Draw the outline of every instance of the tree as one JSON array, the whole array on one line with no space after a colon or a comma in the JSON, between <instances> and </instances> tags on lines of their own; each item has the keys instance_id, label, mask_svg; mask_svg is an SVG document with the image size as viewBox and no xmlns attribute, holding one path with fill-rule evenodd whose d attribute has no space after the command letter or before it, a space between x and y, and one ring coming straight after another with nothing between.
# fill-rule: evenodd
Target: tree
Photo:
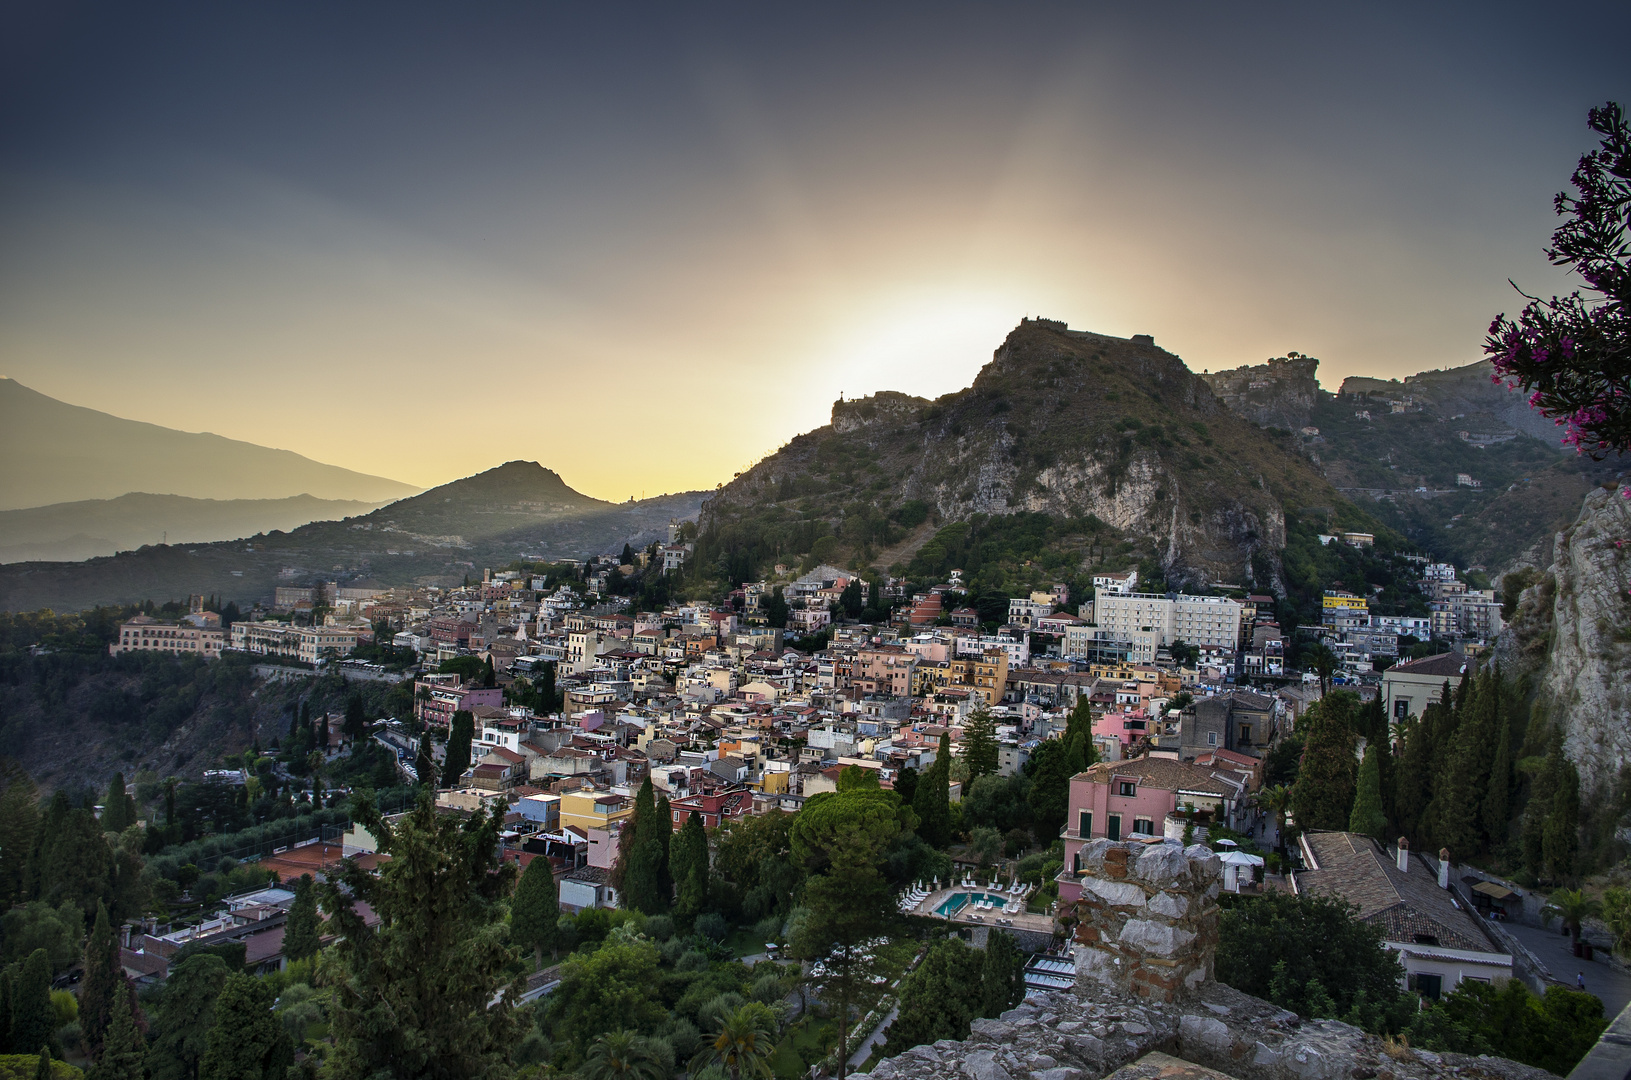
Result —
<instances>
[{"instance_id":1,"label":"tree","mask_svg":"<svg viewBox=\"0 0 1631 1080\"><path fill-rule=\"evenodd\" d=\"M214 1021L200 1065L200 1075L207 1080L282 1080L288 1066L293 1063L293 1044L273 1011L276 996L269 984L248 975L236 973L227 977L214 1006Z\"/></svg>"},{"instance_id":2,"label":"tree","mask_svg":"<svg viewBox=\"0 0 1631 1080\"><path fill-rule=\"evenodd\" d=\"M583 1065L577 1072L586 1080L666 1080L667 1071L658 1055L653 1050L648 1040L625 1028L599 1036L591 1045Z\"/></svg>"},{"instance_id":3,"label":"tree","mask_svg":"<svg viewBox=\"0 0 1631 1080\"><path fill-rule=\"evenodd\" d=\"M101 1046L114 1016L117 995L123 992L124 978L120 962L119 944L109 921L105 905L98 903L95 921L86 943L84 955L84 974L79 990L79 1022L88 1043L94 1051Z\"/></svg>"},{"instance_id":4,"label":"tree","mask_svg":"<svg viewBox=\"0 0 1631 1080\"><path fill-rule=\"evenodd\" d=\"M708 842L699 813L692 811L676 837L672 840L669 858L671 875L676 887L676 914L682 922L688 923L705 909L708 899L709 861Z\"/></svg>"},{"instance_id":5,"label":"tree","mask_svg":"<svg viewBox=\"0 0 1631 1080\"><path fill-rule=\"evenodd\" d=\"M1330 693L1331 680L1337 664L1337 659L1333 651L1322 643L1311 646L1304 653L1304 661L1318 673L1322 694L1322 698Z\"/></svg>"},{"instance_id":6,"label":"tree","mask_svg":"<svg viewBox=\"0 0 1631 1080\"><path fill-rule=\"evenodd\" d=\"M70 900L83 912L93 911L98 900L110 895L113 875L113 855L91 810L69 807L65 792L58 789L39 834L36 854L33 858L38 898L54 906Z\"/></svg>"},{"instance_id":7,"label":"tree","mask_svg":"<svg viewBox=\"0 0 1631 1080\"><path fill-rule=\"evenodd\" d=\"M1604 911L1602 902L1587 896L1580 890L1563 889L1553 892L1548 898L1548 902L1541 912L1543 918L1549 920L1553 918L1559 919L1564 930L1569 931L1572 941L1579 942L1583 923L1588 919L1597 917Z\"/></svg>"},{"instance_id":8,"label":"tree","mask_svg":"<svg viewBox=\"0 0 1631 1080\"><path fill-rule=\"evenodd\" d=\"M776 586L766 606L766 614L768 625L774 628L785 628L791 610L784 597L782 586Z\"/></svg>"},{"instance_id":9,"label":"tree","mask_svg":"<svg viewBox=\"0 0 1631 1080\"><path fill-rule=\"evenodd\" d=\"M1275 820L1277 841L1277 849L1282 858L1286 858L1287 852L1285 832L1286 818L1292 807L1292 788L1284 783L1262 788L1252 796L1253 802L1261 809L1273 815Z\"/></svg>"},{"instance_id":10,"label":"tree","mask_svg":"<svg viewBox=\"0 0 1631 1080\"><path fill-rule=\"evenodd\" d=\"M1380 842L1384 840L1386 821L1382 808L1381 780L1378 751L1374 744L1367 746L1357 779L1357 790L1348 824L1348 831L1372 837Z\"/></svg>"},{"instance_id":11,"label":"tree","mask_svg":"<svg viewBox=\"0 0 1631 1080\"><path fill-rule=\"evenodd\" d=\"M970 717L964 729L964 759L967 764L970 780L997 773L999 765L999 753L997 741L995 720L982 703Z\"/></svg>"},{"instance_id":12,"label":"tree","mask_svg":"<svg viewBox=\"0 0 1631 1080\"><path fill-rule=\"evenodd\" d=\"M992 865L1001 854L1003 847L1002 835L998 829L987 826L981 826L972 830L968 847L968 852L982 867Z\"/></svg>"},{"instance_id":13,"label":"tree","mask_svg":"<svg viewBox=\"0 0 1631 1080\"><path fill-rule=\"evenodd\" d=\"M474 733L474 714L467 710L457 710L453 716L445 752L441 786L445 788L456 787L464 773L471 766L471 750Z\"/></svg>"},{"instance_id":14,"label":"tree","mask_svg":"<svg viewBox=\"0 0 1631 1080\"><path fill-rule=\"evenodd\" d=\"M577 951L569 955L562 966L559 986L549 996L545 1010L553 1029L579 1055L585 1054L598 1036L621 1030L654 1031L669 1014L653 997L659 982L657 945L640 935L622 935L608 938L592 952Z\"/></svg>"},{"instance_id":15,"label":"tree","mask_svg":"<svg viewBox=\"0 0 1631 1080\"><path fill-rule=\"evenodd\" d=\"M322 887L322 904L337 935L329 978L335 992L331 1011L334 1046L327 1068L336 1080L354 1080L386 1074L407 1080L457 1075L482 1080L504 1076L515 1037L514 1001L520 986L503 971L514 955L506 946L499 900L511 891L515 867L499 859L498 836L504 815L504 804L462 820L437 816L430 793L422 791L412 811L387 823L368 796L353 799L353 818L374 836L386 861L376 875L350 862L337 867ZM366 903L380 920L368 926L353 904Z\"/></svg>"},{"instance_id":16,"label":"tree","mask_svg":"<svg viewBox=\"0 0 1631 1080\"><path fill-rule=\"evenodd\" d=\"M283 942L283 951L286 958L291 961L303 960L316 954L320 947L321 916L318 911L316 892L312 877L304 873L294 883L295 897L288 914Z\"/></svg>"},{"instance_id":17,"label":"tree","mask_svg":"<svg viewBox=\"0 0 1631 1080\"><path fill-rule=\"evenodd\" d=\"M1555 752L1549 755L1545 767L1552 778L1551 806L1545 818L1542 836L1542 849L1546 877L1553 881L1564 881L1574 878L1578 854L1579 776L1574 764L1561 756L1561 736L1554 740Z\"/></svg>"},{"instance_id":18,"label":"tree","mask_svg":"<svg viewBox=\"0 0 1631 1080\"><path fill-rule=\"evenodd\" d=\"M949 788L951 759L949 730L942 733L935 761L923 775L914 792L913 809L918 819L917 831L932 847L942 847L951 840L950 829Z\"/></svg>"},{"instance_id":19,"label":"tree","mask_svg":"<svg viewBox=\"0 0 1631 1080\"><path fill-rule=\"evenodd\" d=\"M117 771L110 782L104 798L104 806L100 821L103 832L120 833L135 821L135 808L133 800L126 794L124 774Z\"/></svg>"},{"instance_id":20,"label":"tree","mask_svg":"<svg viewBox=\"0 0 1631 1080\"><path fill-rule=\"evenodd\" d=\"M166 982L151 1052L155 1080L189 1080L198 1076L198 1066L207 1047L208 1035L214 1024L214 1006L230 971L222 957L209 953L194 953L174 965Z\"/></svg>"},{"instance_id":21,"label":"tree","mask_svg":"<svg viewBox=\"0 0 1631 1080\"><path fill-rule=\"evenodd\" d=\"M1400 965L1384 945L1380 926L1355 919L1356 908L1342 900L1325 896L1275 891L1247 899L1224 910L1220 918L1216 970L1217 979L1249 995L1260 997L1306 1016L1346 1017L1358 1002L1376 1008L1394 1008L1399 998ZM1359 1025L1377 1031L1377 1023L1358 1018Z\"/></svg>"},{"instance_id":22,"label":"tree","mask_svg":"<svg viewBox=\"0 0 1631 1080\"><path fill-rule=\"evenodd\" d=\"M1566 219L1552 235L1547 259L1579 274L1589 288L1586 298L1577 292L1547 300L1531 297L1515 322L1502 314L1491 323L1484 351L1494 364L1493 380L1530 393L1529 405L1567 429L1563 442L1596 459L1631 448L1631 262L1625 236L1631 209L1631 133L1620 104L1610 102L1588 113L1588 126L1602 137L1598 149L1583 156L1570 180L1576 194L1561 193L1553 200L1556 213Z\"/></svg>"},{"instance_id":23,"label":"tree","mask_svg":"<svg viewBox=\"0 0 1631 1080\"><path fill-rule=\"evenodd\" d=\"M23 963L12 984L10 1038L13 1049L35 1046L48 1046L53 1054L61 1055L55 1036L57 1026L55 1012L50 999L51 965L46 952L36 949Z\"/></svg>"},{"instance_id":24,"label":"tree","mask_svg":"<svg viewBox=\"0 0 1631 1080\"><path fill-rule=\"evenodd\" d=\"M651 916L667 910L673 893L668 881L666 846L662 832L671 832L671 823L660 818L656 806L653 786L648 775L637 792L633 817L624 827L629 833L626 863L623 868L621 889L623 906Z\"/></svg>"},{"instance_id":25,"label":"tree","mask_svg":"<svg viewBox=\"0 0 1631 1080\"><path fill-rule=\"evenodd\" d=\"M420 785L428 785L434 787L437 780L429 730L421 734L415 764L415 772Z\"/></svg>"},{"instance_id":26,"label":"tree","mask_svg":"<svg viewBox=\"0 0 1631 1080\"><path fill-rule=\"evenodd\" d=\"M0 759L0 910L9 909L12 905L27 899L29 873L28 856L36 847L40 825L37 789L22 767L10 759Z\"/></svg>"},{"instance_id":27,"label":"tree","mask_svg":"<svg viewBox=\"0 0 1631 1080\"><path fill-rule=\"evenodd\" d=\"M542 953L547 950L553 956L558 946L561 915L558 892L550 859L540 856L532 859L520 878L511 905L511 936L516 943L534 954L536 966L542 967Z\"/></svg>"},{"instance_id":28,"label":"tree","mask_svg":"<svg viewBox=\"0 0 1631 1080\"><path fill-rule=\"evenodd\" d=\"M904 805L912 805L920 775L916 769L910 766L906 766L899 770L895 776L894 789Z\"/></svg>"},{"instance_id":29,"label":"tree","mask_svg":"<svg viewBox=\"0 0 1631 1080\"><path fill-rule=\"evenodd\" d=\"M369 724L361 696L353 693L347 700L342 730L354 742L359 742L367 736Z\"/></svg>"},{"instance_id":30,"label":"tree","mask_svg":"<svg viewBox=\"0 0 1631 1080\"><path fill-rule=\"evenodd\" d=\"M146 1043L136 1022L134 991L122 979L117 987L112 1004L111 1017L100 1056L90 1075L92 1080L146 1080Z\"/></svg>"},{"instance_id":31,"label":"tree","mask_svg":"<svg viewBox=\"0 0 1631 1080\"><path fill-rule=\"evenodd\" d=\"M1018 1005L1025 995L1024 974L1025 959L1011 935L1006 932L991 930L982 959L980 979L980 1017L997 1017L1003 1012Z\"/></svg>"},{"instance_id":32,"label":"tree","mask_svg":"<svg viewBox=\"0 0 1631 1080\"><path fill-rule=\"evenodd\" d=\"M1357 767L1354 756L1354 735L1351 724L1358 698L1349 691L1335 691L1318 701L1307 713L1307 741L1302 764L1292 794L1293 808L1299 827L1305 829L1344 829L1348 823L1354 799Z\"/></svg>"},{"instance_id":33,"label":"tree","mask_svg":"<svg viewBox=\"0 0 1631 1080\"><path fill-rule=\"evenodd\" d=\"M983 961L980 953L954 937L940 940L931 945L921 964L901 982L898 1000L898 1015L889 1028L883 1054L895 1056L915 1046L935 1042L942 1039L961 1040L968 1037L972 1020L977 1017L976 1008L983 1008L983 996L970 993L969 988L981 985Z\"/></svg>"},{"instance_id":34,"label":"tree","mask_svg":"<svg viewBox=\"0 0 1631 1080\"><path fill-rule=\"evenodd\" d=\"M776 1050L778 1026L775 1015L767 1005L756 1001L748 1001L722 1017L718 1028L709 1039L693 1063L693 1071L700 1065L718 1064L735 1080L745 1077L772 1077L771 1059Z\"/></svg>"}]
</instances>

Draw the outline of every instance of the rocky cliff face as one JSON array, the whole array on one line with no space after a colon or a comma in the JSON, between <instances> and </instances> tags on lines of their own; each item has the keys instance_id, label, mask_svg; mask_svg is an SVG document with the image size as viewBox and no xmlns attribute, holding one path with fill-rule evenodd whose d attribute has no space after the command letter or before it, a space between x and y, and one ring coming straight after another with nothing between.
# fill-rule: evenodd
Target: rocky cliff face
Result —
<instances>
[{"instance_id":1,"label":"rocky cliff face","mask_svg":"<svg viewBox=\"0 0 1631 1080\"><path fill-rule=\"evenodd\" d=\"M1289 443L1225 409L1205 382L1147 337L1125 339L1065 329L1061 324L1029 319L1013 330L969 389L931 401L891 392L835 405L831 425L802 436L731 483L704 506L702 524L751 521L753 514L795 512L836 521L861 509L888 511L910 501L922 501L943 521L965 520L972 515L1037 511L1064 518L1095 518L1128 537L1157 546L1172 578L1200 581L1250 581L1252 554L1261 551L1273 564L1285 541L1285 505L1330 505L1340 498Z\"/></svg>"},{"instance_id":2,"label":"rocky cliff face","mask_svg":"<svg viewBox=\"0 0 1631 1080\"><path fill-rule=\"evenodd\" d=\"M1317 378L1318 359L1291 352L1287 357L1271 358L1264 364L1201 375L1225 406L1252 421L1267 426L1296 430L1310 423L1311 413L1321 394Z\"/></svg>"},{"instance_id":3,"label":"rocky cliff face","mask_svg":"<svg viewBox=\"0 0 1631 1080\"><path fill-rule=\"evenodd\" d=\"M1580 771L1584 794L1608 785L1631 759L1631 594L1631 499L1621 493L1631 488L1623 481L1610 488L1600 488L1588 495L1575 523L1555 536L1550 567L1522 594L1519 609L1496 654L1504 670L1540 670L1540 694L1565 733L1565 751Z\"/></svg>"}]
</instances>

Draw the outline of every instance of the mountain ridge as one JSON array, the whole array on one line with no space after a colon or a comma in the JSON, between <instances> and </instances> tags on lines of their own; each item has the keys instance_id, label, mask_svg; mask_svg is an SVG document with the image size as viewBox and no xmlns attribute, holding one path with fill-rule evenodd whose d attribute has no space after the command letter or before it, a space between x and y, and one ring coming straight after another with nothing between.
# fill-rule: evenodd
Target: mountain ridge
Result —
<instances>
[{"instance_id":1,"label":"mountain ridge","mask_svg":"<svg viewBox=\"0 0 1631 1080\"><path fill-rule=\"evenodd\" d=\"M0 477L0 510L22 509L96 499L111 499L138 492L220 500L291 498L305 493L323 499L379 503L415 494L421 489L405 483L318 462L296 453L204 432L195 433L129 419L52 398L9 378L0 377L0 454L9 466Z\"/></svg>"}]
</instances>

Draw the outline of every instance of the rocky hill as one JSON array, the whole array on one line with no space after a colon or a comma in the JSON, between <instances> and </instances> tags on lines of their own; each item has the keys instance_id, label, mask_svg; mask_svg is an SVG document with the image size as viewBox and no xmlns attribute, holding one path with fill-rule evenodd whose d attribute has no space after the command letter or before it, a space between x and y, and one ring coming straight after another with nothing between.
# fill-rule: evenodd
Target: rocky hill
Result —
<instances>
[{"instance_id":1,"label":"rocky hill","mask_svg":"<svg viewBox=\"0 0 1631 1080\"><path fill-rule=\"evenodd\" d=\"M269 599L276 585L367 576L392 585L420 582L456 582L469 572L521 558L555 560L620 549L626 541L642 545L662 536L670 519L694 519L704 495L697 491L620 504L605 503L572 490L556 473L534 462L512 462L361 515L221 543L159 545L78 563L32 562L0 566L0 610L80 610L94 605L172 599L198 592L244 603Z\"/></svg>"},{"instance_id":2,"label":"rocky hill","mask_svg":"<svg viewBox=\"0 0 1631 1080\"><path fill-rule=\"evenodd\" d=\"M1011 332L969 388L932 401L893 392L835 404L830 425L801 436L727 486L703 506L701 528L731 556L733 545L767 557L765 536L782 537L777 549L801 553L824 528L834 528L849 557L870 558L900 537L929 516L941 522L1029 511L1087 522L1148 548L1175 581L1250 581L1254 554L1261 573L1284 545L1287 507L1336 506L1344 502L1293 443L1227 410L1204 380L1146 336L1125 339L1068 329L1060 322L1027 319Z\"/></svg>"},{"instance_id":3,"label":"rocky hill","mask_svg":"<svg viewBox=\"0 0 1631 1080\"><path fill-rule=\"evenodd\" d=\"M1317 378L1318 359L1293 352L1284 357L1272 358L1262 365L1249 366L1201 375L1227 408L1261 425L1296 430L1309 424L1312 412L1322 393Z\"/></svg>"}]
</instances>

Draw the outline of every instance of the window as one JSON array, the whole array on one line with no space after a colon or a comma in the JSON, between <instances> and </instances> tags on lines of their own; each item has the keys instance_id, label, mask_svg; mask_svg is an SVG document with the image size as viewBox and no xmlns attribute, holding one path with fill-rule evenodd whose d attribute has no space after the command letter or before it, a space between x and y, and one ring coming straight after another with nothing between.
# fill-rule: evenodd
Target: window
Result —
<instances>
[{"instance_id":1,"label":"window","mask_svg":"<svg viewBox=\"0 0 1631 1080\"><path fill-rule=\"evenodd\" d=\"M1242 745L1250 745L1251 741L1251 726L1243 723L1240 727L1240 741Z\"/></svg>"},{"instance_id":2,"label":"window","mask_svg":"<svg viewBox=\"0 0 1631 1080\"><path fill-rule=\"evenodd\" d=\"M1216 732L1207 732L1207 745L1212 746L1216 746L1218 741L1217 734Z\"/></svg>"},{"instance_id":3,"label":"window","mask_svg":"<svg viewBox=\"0 0 1631 1080\"><path fill-rule=\"evenodd\" d=\"M1136 782L1130 781L1121 781L1119 784L1119 796L1128 798L1136 796Z\"/></svg>"},{"instance_id":4,"label":"window","mask_svg":"<svg viewBox=\"0 0 1631 1080\"><path fill-rule=\"evenodd\" d=\"M1135 818L1133 829L1134 834L1149 835L1153 835L1155 830L1153 820L1148 818Z\"/></svg>"},{"instance_id":5,"label":"window","mask_svg":"<svg viewBox=\"0 0 1631 1080\"><path fill-rule=\"evenodd\" d=\"M1439 946L1440 942L1437 936L1431 934L1421 933L1417 933L1413 935L1413 943L1428 946Z\"/></svg>"},{"instance_id":6,"label":"window","mask_svg":"<svg viewBox=\"0 0 1631 1080\"><path fill-rule=\"evenodd\" d=\"M1401 720L1407 719L1410 713L1410 698L1396 698L1394 701L1394 719Z\"/></svg>"},{"instance_id":7,"label":"window","mask_svg":"<svg viewBox=\"0 0 1631 1080\"><path fill-rule=\"evenodd\" d=\"M1112 814L1107 816L1107 838L1113 841L1121 839L1121 815Z\"/></svg>"},{"instance_id":8,"label":"window","mask_svg":"<svg viewBox=\"0 0 1631 1080\"><path fill-rule=\"evenodd\" d=\"M1079 822L1078 835L1084 837L1090 837L1092 833L1092 811L1079 811Z\"/></svg>"}]
</instances>

